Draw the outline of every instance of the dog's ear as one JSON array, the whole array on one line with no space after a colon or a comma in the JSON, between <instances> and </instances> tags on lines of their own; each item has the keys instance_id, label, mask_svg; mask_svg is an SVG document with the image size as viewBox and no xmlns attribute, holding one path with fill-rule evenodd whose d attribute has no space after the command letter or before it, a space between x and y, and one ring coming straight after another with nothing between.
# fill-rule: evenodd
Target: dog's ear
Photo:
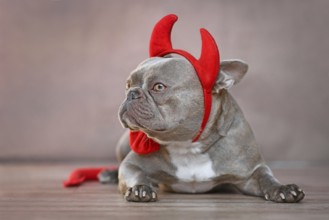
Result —
<instances>
[{"instance_id":1,"label":"dog's ear","mask_svg":"<svg viewBox=\"0 0 329 220\"><path fill-rule=\"evenodd\" d=\"M244 61L235 59L233 60L223 60L220 64L220 71L218 75L217 79L213 88L213 92L218 94L221 89L228 89L232 86L238 83L243 78L246 73L248 69L248 66Z\"/></svg>"}]
</instances>

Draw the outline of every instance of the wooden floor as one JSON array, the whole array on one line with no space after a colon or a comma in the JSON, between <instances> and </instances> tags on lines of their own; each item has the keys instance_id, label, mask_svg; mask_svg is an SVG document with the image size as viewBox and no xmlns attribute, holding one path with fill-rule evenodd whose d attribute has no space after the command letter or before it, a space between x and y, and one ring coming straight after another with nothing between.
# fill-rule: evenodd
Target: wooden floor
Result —
<instances>
[{"instance_id":1,"label":"wooden floor","mask_svg":"<svg viewBox=\"0 0 329 220\"><path fill-rule=\"evenodd\" d=\"M66 178L70 171L76 167L100 165L95 163L72 164L42 164L2 163L0 167L0 220L22 219L26 220L35 219L41 220L52 219L60 220L67 219L91 220L96 219L132 219L136 220L141 219L182 219L186 220L195 219L263 219L304 220L329 219L329 166L301 166L286 168L274 165L274 174L284 183L296 182L307 192L304 201L298 204L278 204L266 201L259 198L250 197L238 194L203 194L193 195L160 193L160 202L144 204L125 202L118 193L115 185L102 185L95 182L89 182L78 188L63 188L61 182Z\"/></svg>"}]
</instances>

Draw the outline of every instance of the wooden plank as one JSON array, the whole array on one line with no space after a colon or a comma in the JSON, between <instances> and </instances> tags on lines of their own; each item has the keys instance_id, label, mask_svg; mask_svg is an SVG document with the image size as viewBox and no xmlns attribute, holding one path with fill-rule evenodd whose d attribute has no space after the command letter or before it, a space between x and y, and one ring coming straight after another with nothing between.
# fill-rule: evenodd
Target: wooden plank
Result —
<instances>
[{"instance_id":1,"label":"wooden plank","mask_svg":"<svg viewBox=\"0 0 329 220\"><path fill-rule=\"evenodd\" d=\"M199 194L195 195L166 193L160 193L160 202L144 204L125 202L119 194L115 185L102 185L95 182L87 183L77 188L63 188L61 183L73 168L86 166L86 164L69 165L51 164L1 164L0 169L0 220L15 219L100 219L172 219L249 219L308 219L329 219L329 193L328 189L329 183L328 167L311 167L300 169L275 169L274 173L283 183L296 182L306 191L306 198L301 204L278 204L262 200L263 199L236 194Z\"/></svg>"}]
</instances>

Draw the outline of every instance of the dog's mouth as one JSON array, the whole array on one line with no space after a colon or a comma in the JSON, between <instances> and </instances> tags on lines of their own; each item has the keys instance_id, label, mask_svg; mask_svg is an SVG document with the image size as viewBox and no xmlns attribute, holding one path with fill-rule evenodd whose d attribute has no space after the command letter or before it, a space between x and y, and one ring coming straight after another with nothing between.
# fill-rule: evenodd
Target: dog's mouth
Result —
<instances>
[{"instance_id":1,"label":"dog's mouth","mask_svg":"<svg viewBox=\"0 0 329 220\"><path fill-rule=\"evenodd\" d=\"M129 111L125 111L120 114L120 120L123 127L128 128L132 131L142 131L146 133L152 134L159 133L157 134L169 132L171 130L166 127L167 126L162 125L162 123L156 127L151 127L138 120L136 117L131 116L128 112Z\"/></svg>"},{"instance_id":2,"label":"dog's mouth","mask_svg":"<svg viewBox=\"0 0 329 220\"><path fill-rule=\"evenodd\" d=\"M151 111L151 105L147 102L127 102L127 99L120 108L119 114L119 118L121 123L123 127L128 128L133 131L138 131L140 130L146 133L150 132L153 133L157 133L161 132L162 133L168 131L168 127L167 124L160 114L155 111Z\"/></svg>"},{"instance_id":3,"label":"dog's mouth","mask_svg":"<svg viewBox=\"0 0 329 220\"><path fill-rule=\"evenodd\" d=\"M133 117L131 117L129 116L127 111L125 111L121 114L120 115L120 121L123 126L123 127L128 128L133 131L137 131L141 129L142 128L144 127Z\"/></svg>"}]
</instances>

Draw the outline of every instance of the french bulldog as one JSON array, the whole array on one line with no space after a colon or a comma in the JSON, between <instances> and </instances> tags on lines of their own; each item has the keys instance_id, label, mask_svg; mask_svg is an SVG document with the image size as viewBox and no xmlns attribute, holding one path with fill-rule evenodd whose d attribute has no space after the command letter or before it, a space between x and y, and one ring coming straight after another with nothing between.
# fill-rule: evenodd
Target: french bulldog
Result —
<instances>
[{"instance_id":1,"label":"french bulldog","mask_svg":"<svg viewBox=\"0 0 329 220\"><path fill-rule=\"evenodd\" d=\"M160 57L151 57L142 62L130 75L127 81L126 92L126 97L119 110L119 117L123 126L130 129L130 133L141 131L161 146L157 151L147 154L139 154L130 150L129 130L122 136L117 147L117 155L121 162L118 175L119 183L119 190L124 196L127 201L138 202L157 202L159 189L163 190L181 193L203 193L220 189L223 186L230 186L244 194L261 197L274 202L284 202L291 203L301 201L305 195L302 189L295 184L283 185L273 176L270 168L266 165L258 147L251 128L238 105L228 90L234 85L238 84L247 72L248 66L243 60L225 60L220 62L220 68L215 81L211 89L212 104L208 120L199 138L195 142L195 137L199 134L205 111L203 86L194 67L186 57L176 53L170 53Z\"/></svg>"}]
</instances>

